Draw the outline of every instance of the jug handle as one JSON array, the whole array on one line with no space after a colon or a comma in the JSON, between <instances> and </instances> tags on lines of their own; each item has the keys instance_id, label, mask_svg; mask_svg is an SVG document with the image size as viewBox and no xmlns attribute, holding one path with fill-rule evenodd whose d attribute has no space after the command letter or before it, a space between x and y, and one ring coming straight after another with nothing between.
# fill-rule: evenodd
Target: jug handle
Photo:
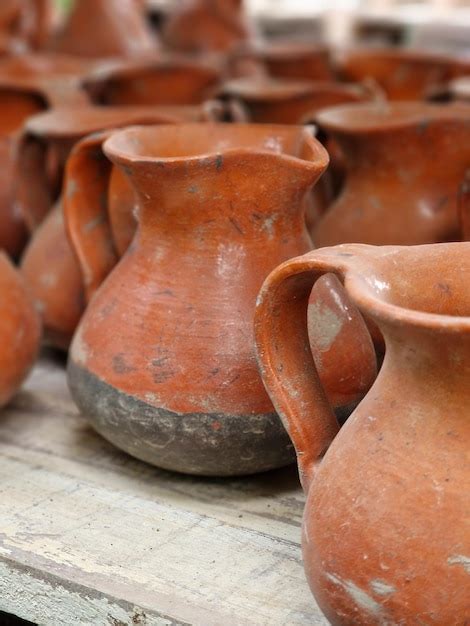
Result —
<instances>
[{"instance_id":1,"label":"jug handle","mask_svg":"<svg viewBox=\"0 0 470 626\"><path fill-rule=\"evenodd\" d=\"M102 151L103 142L114 132L110 130L89 135L75 145L67 162L64 181L63 208L66 231L71 245L77 257L83 277L87 303L118 260L109 223L107 202L110 176L112 165Z\"/></svg>"},{"instance_id":2,"label":"jug handle","mask_svg":"<svg viewBox=\"0 0 470 626\"><path fill-rule=\"evenodd\" d=\"M287 261L274 270L265 281L258 296L255 315L255 334L258 365L267 391L293 442L297 455L301 483L306 493L326 451L339 430L339 425L320 381L310 347L307 323L307 312L310 294L317 279L326 273L333 273L342 281L345 274L347 257L354 256L345 250L342 258L341 247L325 248Z\"/></svg>"},{"instance_id":3,"label":"jug handle","mask_svg":"<svg viewBox=\"0 0 470 626\"><path fill-rule=\"evenodd\" d=\"M47 170L47 162L48 154L47 143L32 135L26 131L19 139L16 155L16 165L14 187L14 194L16 207L20 212L29 232L32 233L39 225L52 207L53 203L51 184Z\"/></svg>"}]
</instances>

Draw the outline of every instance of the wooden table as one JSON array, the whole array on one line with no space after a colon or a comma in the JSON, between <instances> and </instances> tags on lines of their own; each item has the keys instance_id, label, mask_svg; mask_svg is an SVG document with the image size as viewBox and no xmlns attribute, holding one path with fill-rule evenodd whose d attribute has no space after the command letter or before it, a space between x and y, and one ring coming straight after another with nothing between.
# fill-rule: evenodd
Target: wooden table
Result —
<instances>
[{"instance_id":1,"label":"wooden table","mask_svg":"<svg viewBox=\"0 0 470 626\"><path fill-rule=\"evenodd\" d=\"M255 477L232 480L199 479L165 472L139 462L120 452L94 433L77 413L66 388L63 365L43 359L11 406L0 413L0 609L37 623L51 625L169 625L192 624L206 626L279 625L328 625L314 602L304 578L299 542L301 517L304 500L294 467Z\"/></svg>"}]
</instances>

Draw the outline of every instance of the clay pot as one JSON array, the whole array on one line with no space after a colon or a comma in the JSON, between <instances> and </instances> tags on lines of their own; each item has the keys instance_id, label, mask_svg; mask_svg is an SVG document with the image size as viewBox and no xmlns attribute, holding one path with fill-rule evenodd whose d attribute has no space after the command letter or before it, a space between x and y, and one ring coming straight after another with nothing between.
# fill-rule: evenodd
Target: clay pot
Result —
<instances>
[{"instance_id":1,"label":"clay pot","mask_svg":"<svg viewBox=\"0 0 470 626\"><path fill-rule=\"evenodd\" d=\"M34 234L22 258L21 270L30 287L43 318L45 341L49 344L63 350L67 349L85 306L84 289L81 271L65 234L62 211L62 201L60 194L65 163L72 148L82 137L104 129L142 123L175 123L182 120L199 119L204 116L204 110L197 107L150 108L138 107L116 108L85 107L79 111L72 109L47 113L30 119L27 125L28 134L24 137L19 162L20 170L26 173L29 183L21 182L24 192L20 194L20 206L30 227ZM136 227L132 212L135 203L134 194L128 183L119 172L114 172L109 190L110 212L112 216L118 253L122 254L128 246ZM101 144L104 137L94 135L87 141L85 150L91 145L95 148L88 158L92 160L91 167L97 169L99 161L106 161L101 153ZM45 166L51 147L60 157L58 180L50 181Z\"/></svg>"},{"instance_id":2,"label":"clay pot","mask_svg":"<svg viewBox=\"0 0 470 626\"><path fill-rule=\"evenodd\" d=\"M226 52L232 49L238 44L251 38L254 31L244 15L243 0L187 0L177 4L165 21L162 31L162 38L167 46L175 50L187 53L196 53L212 51Z\"/></svg>"},{"instance_id":3,"label":"clay pot","mask_svg":"<svg viewBox=\"0 0 470 626\"><path fill-rule=\"evenodd\" d=\"M237 102L244 109L248 120L259 123L301 123L311 120L317 111L328 106L368 100L372 95L359 85L349 85L330 82L316 82L281 80L274 79L267 77L254 77L230 80L223 83L218 92L221 98Z\"/></svg>"},{"instance_id":4,"label":"clay pot","mask_svg":"<svg viewBox=\"0 0 470 626\"><path fill-rule=\"evenodd\" d=\"M53 7L51 0L2 0L0 8L0 36L4 43L5 51L14 52L41 48L45 43L52 29Z\"/></svg>"},{"instance_id":5,"label":"clay pot","mask_svg":"<svg viewBox=\"0 0 470 626\"><path fill-rule=\"evenodd\" d=\"M143 4L140 0L80 0L75 3L64 26L51 45L51 49L58 52L93 58L114 57L134 57L154 54L158 51L157 41L146 22Z\"/></svg>"},{"instance_id":6,"label":"clay pot","mask_svg":"<svg viewBox=\"0 0 470 626\"><path fill-rule=\"evenodd\" d=\"M312 238L317 247L349 242L380 244L416 244L440 242L459 239L456 201L460 185L464 181L470 162L470 107L413 103L359 104L322 110L316 117L319 126L337 142L344 156L347 172L345 184L339 196L313 231Z\"/></svg>"},{"instance_id":7,"label":"clay pot","mask_svg":"<svg viewBox=\"0 0 470 626\"><path fill-rule=\"evenodd\" d=\"M0 251L0 339L2 346L0 353L0 406L4 406L9 401L19 388L35 361L38 353L40 340L40 321L29 292L22 278L4 253Z\"/></svg>"},{"instance_id":8,"label":"clay pot","mask_svg":"<svg viewBox=\"0 0 470 626\"><path fill-rule=\"evenodd\" d=\"M372 79L382 88L390 100L417 100L424 99L428 93L448 81L453 74L455 63L453 58L422 50L384 48L367 48L344 51L339 61L339 71L345 80L356 82Z\"/></svg>"},{"instance_id":9,"label":"clay pot","mask_svg":"<svg viewBox=\"0 0 470 626\"><path fill-rule=\"evenodd\" d=\"M233 63L240 63L248 60L259 63L270 76L282 79L291 79L315 81L333 81L334 77L330 61L330 53L327 46L319 44L313 44L296 40L280 40L276 41L256 41L238 48L233 55Z\"/></svg>"},{"instance_id":10,"label":"clay pot","mask_svg":"<svg viewBox=\"0 0 470 626\"><path fill-rule=\"evenodd\" d=\"M19 135L24 122L29 116L54 106L58 107L73 104L83 104L87 102L87 95L79 88L78 69L73 60L69 59L28 55L6 60L0 62L0 247L8 252L12 257L17 258L24 247L27 237L22 215L15 205L13 182L15 175L15 155L18 148ZM23 173L27 180L27 172Z\"/></svg>"},{"instance_id":11,"label":"clay pot","mask_svg":"<svg viewBox=\"0 0 470 626\"><path fill-rule=\"evenodd\" d=\"M115 105L188 105L199 104L211 96L220 79L221 70L216 63L190 60L180 57L163 57L156 60L130 61L125 62L121 61L111 62L102 65L96 72L91 74L87 80L87 88L94 102L98 104Z\"/></svg>"},{"instance_id":12,"label":"clay pot","mask_svg":"<svg viewBox=\"0 0 470 626\"><path fill-rule=\"evenodd\" d=\"M303 556L308 581L320 607L333 625L424 624L465 624L470 588L467 557L470 547L467 519L470 469L468 465L470 388L470 305L468 283L470 268L470 243L453 243L410 247L347 245L323 249L284 263L268 277L259 295L255 323L258 357L265 385L294 442L303 486L307 496L303 525ZM324 272L334 272L342 281L356 306L376 322L386 340L385 360L376 383L340 431L321 387L309 349L305 320L310 288Z\"/></svg>"},{"instance_id":13,"label":"clay pot","mask_svg":"<svg viewBox=\"0 0 470 626\"><path fill-rule=\"evenodd\" d=\"M264 391L254 360L252 318L257 292L266 274L280 261L311 247L302 215L302 198L327 166L327 153L305 128L238 124L181 125L129 129L115 134L104 144L105 153L125 174L137 193L139 228L131 247L92 297L72 342L67 375L73 399L98 432L122 449L139 458L163 468L201 475L235 475L261 471L291 463L293 449ZM92 294L108 258L109 235L89 237L67 196L66 213L70 236Z\"/></svg>"}]
</instances>

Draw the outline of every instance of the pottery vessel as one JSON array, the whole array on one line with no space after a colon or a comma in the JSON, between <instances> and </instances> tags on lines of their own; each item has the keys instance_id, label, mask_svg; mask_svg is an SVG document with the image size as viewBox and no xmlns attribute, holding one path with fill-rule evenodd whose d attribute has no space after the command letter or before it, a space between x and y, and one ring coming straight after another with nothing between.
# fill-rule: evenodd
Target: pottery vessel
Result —
<instances>
[{"instance_id":1,"label":"pottery vessel","mask_svg":"<svg viewBox=\"0 0 470 626\"><path fill-rule=\"evenodd\" d=\"M389 100L423 100L429 92L444 84L451 78L456 67L454 58L423 50L384 48L359 48L343 52L339 60L339 70L342 77L346 80L356 82L372 79L382 88Z\"/></svg>"},{"instance_id":2,"label":"pottery vessel","mask_svg":"<svg viewBox=\"0 0 470 626\"><path fill-rule=\"evenodd\" d=\"M16 53L31 49L39 49L44 45L52 30L53 5L51 0L2 0L0 8L0 36L5 52Z\"/></svg>"},{"instance_id":3,"label":"pottery vessel","mask_svg":"<svg viewBox=\"0 0 470 626\"><path fill-rule=\"evenodd\" d=\"M302 213L302 197L326 168L328 155L307 129L282 126L225 124L181 125L129 129L113 135L104 145L105 154L126 174L137 193L139 228L130 248L91 299L72 342L67 376L74 400L96 429L117 446L139 458L163 468L201 475L234 475L266 470L292 462L292 451L287 436L264 391L256 367L253 349L252 318L257 292L265 276L278 262L311 247ZM66 211L70 237L85 273L99 276L102 269L99 241L85 237L83 227L74 226L73 207L68 201ZM108 237L103 237L102 248L108 249Z\"/></svg>"},{"instance_id":4,"label":"pottery vessel","mask_svg":"<svg viewBox=\"0 0 470 626\"><path fill-rule=\"evenodd\" d=\"M267 74L275 78L316 81L334 81L334 75L330 59L330 53L327 46L294 40L262 41L258 40L239 47L233 54L233 62L238 63L248 60L258 63L264 68Z\"/></svg>"},{"instance_id":5,"label":"pottery vessel","mask_svg":"<svg viewBox=\"0 0 470 626\"><path fill-rule=\"evenodd\" d=\"M34 307L33 300L23 279L4 253L0 251L0 339L2 347L0 354L0 407L5 405L17 391L34 363L38 354L41 330L39 317Z\"/></svg>"},{"instance_id":6,"label":"pottery vessel","mask_svg":"<svg viewBox=\"0 0 470 626\"><path fill-rule=\"evenodd\" d=\"M45 341L58 348L66 350L85 306L85 301L81 271L66 236L63 223L61 190L65 163L74 145L83 137L104 129L142 123L175 123L183 120L200 119L206 114L200 107L107 107L84 107L79 110L69 109L47 113L32 118L28 121L19 156L19 169L27 179L18 181L18 204L31 230L34 234L21 260L21 270L31 289L43 319ZM115 171L110 188L110 210L118 237L117 241L119 253L124 252L136 228L132 215L134 196L125 178ZM48 157L53 149L57 157L55 176L51 177L47 170ZM100 147L95 151L92 165L97 169L100 158L102 138L89 139Z\"/></svg>"},{"instance_id":7,"label":"pottery vessel","mask_svg":"<svg viewBox=\"0 0 470 626\"><path fill-rule=\"evenodd\" d=\"M50 47L58 52L93 58L114 57L135 57L145 55L154 55L158 50L157 41L146 22L143 3L139 0L78 0L74 5L61 31L55 38Z\"/></svg>"},{"instance_id":8,"label":"pottery vessel","mask_svg":"<svg viewBox=\"0 0 470 626\"><path fill-rule=\"evenodd\" d=\"M79 70L84 71L83 65L79 66L73 59L38 55L26 55L0 61L0 247L8 252L13 258L17 258L25 244L27 236L21 212L15 207L13 182L15 175L15 154L18 147L18 138L24 122L29 116L52 107L86 103L88 98L79 85Z\"/></svg>"},{"instance_id":9,"label":"pottery vessel","mask_svg":"<svg viewBox=\"0 0 470 626\"><path fill-rule=\"evenodd\" d=\"M186 57L161 57L157 60L115 61L104 64L87 78L87 88L94 102L98 104L113 105L190 105L199 104L211 97L221 78L221 68L217 62L199 60L195 61L187 58Z\"/></svg>"},{"instance_id":10,"label":"pottery vessel","mask_svg":"<svg viewBox=\"0 0 470 626\"><path fill-rule=\"evenodd\" d=\"M225 81L219 89L218 94L221 98L235 102L243 108L249 121L260 123L302 123L312 120L318 110L330 106L363 101L371 99L372 95L363 86L342 84L331 82L316 82L292 80L280 80L262 76L258 77L242 78Z\"/></svg>"},{"instance_id":11,"label":"pottery vessel","mask_svg":"<svg viewBox=\"0 0 470 626\"><path fill-rule=\"evenodd\" d=\"M162 38L167 46L175 50L187 53L198 53L212 51L224 52L229 51L242 41L249 40L254 34L252 25L249 24L244 12L243 0L185 0L176 5L167 18L162 29Z\"/></svg>"},{"instance_id":12,"label":"pottery vessel","mask_svg":"<svg viewBox=\"0 0 470 626\"><path fill-rule=\"evenodd\" d=\"M324 110L317 114L316 120L320 128L336 141L344 156L347 174L343 189L311 235L317 247L349 242L357 242L381 245L392 244L407 245L459 240L457 201L459 189L466 176L470 162L470 108L465 106L416 103L391 103L378 105L358 104Z\"/></svg>"},{"instance_id":13,"label":"pottery vessel","mask_svg":"<svg viewBox=\"0 0 470 626\"><path fill-rule=\"evenodd\" d=\"M255 324L259 363L266 387L295 445L302 483L307 494L303 525L303 553L306 575L315 598L332 625L424 624L464 624L468 616L470 589L468 562L470 539L468 531L468 495L470 488L468 449L470 440L470 304L468 284L470 269L470 243L452 243L409 247L346 245L319 250L281 265L267 279L259 296ZM324 272L337 274L357 307L375 321L386 339L385 361L373 387L340 431L323 391L308 346L305 318L310 288Z\"/></svg>"}]
</instances>

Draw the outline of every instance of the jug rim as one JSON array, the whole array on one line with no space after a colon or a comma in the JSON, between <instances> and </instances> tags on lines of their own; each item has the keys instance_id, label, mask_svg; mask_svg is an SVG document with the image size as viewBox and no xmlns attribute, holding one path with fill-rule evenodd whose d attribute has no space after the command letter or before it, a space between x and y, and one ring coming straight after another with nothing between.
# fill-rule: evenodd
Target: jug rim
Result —
<instances>
[{"instance_id":1,"label":"jug rim","mask_svg":"<svg viewBox=\"0 0 470 626\"><path fill-rule=\"evenodd\" d=\"M470 108L462 103L443 104L414 101L394 101L378 102L371 101L353 103L323 108L315 114L315 121L327 130L350 134L372 134L416 127L424 132L430 123L464 121L470 123Z\"/></svg>"},{"instance_id":2,"label":"jug rim","mask_svg":"<svg viewBox=\"0 0 470 626\"><path fill-rule=\"evenodd\" d=\"M217 91L223 95L238 97L253 101L276 100L282 100L288 97L300 97L306 95L314 95L326 93L347 93L356 94L358 84L352 83L338 83L333 81L323 80L314 81L290 79L280 79L273 77L263 76L261 77L243 77L225 80Z\"/></svg>"},{"instance_id":3,"label":"jug rim","mask_svg":"<svg viewBox=\"0 0 470 626\"><path fill-rule=\"evenodd\" d=\"M24 124L23 129L32 135L51 138L63 138L74 137L97 132L101 130L125 123L131 125L143 123L155 125L160 123L167 125L178 122L182 119L181 115L201 110L200 105L166 105L156 106L146 105L124 106L75 105L62 108L52 109L30 116Z\"/></svg>"},{"instance_id":4,"label":"jug rim","mask_svg":"<svg viewBox=\"0 0 470 626\"><path fill-rule=\"evenodd\" d=\"M427 244L415 246L376 246L364 244L345 244L329 248L323 248L321 253L327 256L334 251L335 256L348 256L355 257L351 265L344 263L344 282L347 289L354 301L362 311L366 311L375 318L394 325L406 324L424 329L430 329L455 332L465 331L470 333L470 315L463 316L429 312L389 302L377 295L370 283L365 280L363 275L358 269L356 265L369 260L379 259L406 251L429 251L433 248L443 250L442 246L453 248L460 258L462 253L459 249L464 249L470 256L470 242L449 242L451 243ZM353 251L357 251L357 255Z\"/></svg>"},{"instance_id":5,"label":"jug rim","mask_svg":"<svg viewBox=\"0 0 470 626\"><path fill-rule=\"evenodd\" d=\"M194 163L217 159L221 156L244 156L252 154L274 156L307 169L325 170L329 162L329 156L326 150L310 130L315 127L305 125L233 123L212 122L183 123L171 125L151 125L131 126L117 131L105 141L103 148L104 152L112 162L125 166L138 163L176 165L190 162ZM212 137L217 128L228 130L235 133L238 129L263 131L267 134L275 135L276 130L294 135L296 133L311 149L313 158L309 159L282 151L276 152L268 147L264 148L255 145L249 147L233 145L226 148L215 148L197 153L178 156L162 156L139 154L123 147L126 139L128 145L132 145L132 139L136 140L136 135L148 138L151 132L164 132L170 129L175 132L183 132L192 128L203 129L207 137Z\"/></svg>"}]
</instances>

